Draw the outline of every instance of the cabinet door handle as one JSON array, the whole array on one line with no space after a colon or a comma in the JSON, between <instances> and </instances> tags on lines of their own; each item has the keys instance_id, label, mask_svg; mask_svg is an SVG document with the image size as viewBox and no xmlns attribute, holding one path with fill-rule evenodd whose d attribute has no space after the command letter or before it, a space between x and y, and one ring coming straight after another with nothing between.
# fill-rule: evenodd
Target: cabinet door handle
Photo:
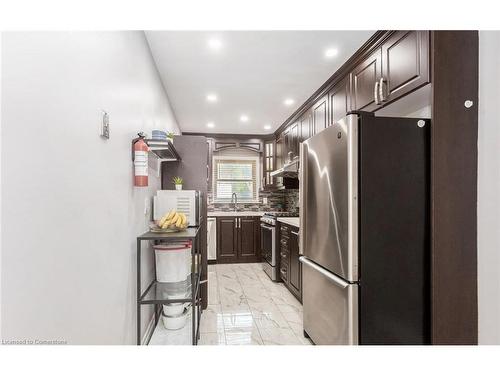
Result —
<instances>
[{"instance_id":1,"label":"cabinet door handle","mask_svg":"<svg viewBox=\"0 0 500 375\"><path fill-rule=\"evenodd\" d=\"M377 81L376 83L375 81L374 92L374 100L376 105L380 105L381 104L379 100L379 81Z\"/></svg>"},{"instance_id":2,"label":"cabinet door handle","mask_svg":"<svg viewBox=\"0 0 500 375\"><path fill-rule=\"evenodd\" d=\"M386 79L382 77L379 81L379 97L381 102L386 102L387 100L387 79Z\"/></svg>"}]
</instances>

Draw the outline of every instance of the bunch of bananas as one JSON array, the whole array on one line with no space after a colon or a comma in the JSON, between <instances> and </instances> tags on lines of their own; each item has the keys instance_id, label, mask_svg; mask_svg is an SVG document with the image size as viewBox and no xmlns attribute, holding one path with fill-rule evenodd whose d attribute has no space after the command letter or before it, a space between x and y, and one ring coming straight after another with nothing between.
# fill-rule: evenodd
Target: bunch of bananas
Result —
<instances>
[{"instance_id":1,"label":"bunch of bananas","mask_svg":"<svg viewBox=\"0 0 500 375\"><path fill-rule=\"evenodd\" d=\"M187 219L186 215L175 210L172 210L166 214L162 217L158 223L158 226L163 229L171 228L184 229L187 227Z\"/></svg>"}]
</instances>

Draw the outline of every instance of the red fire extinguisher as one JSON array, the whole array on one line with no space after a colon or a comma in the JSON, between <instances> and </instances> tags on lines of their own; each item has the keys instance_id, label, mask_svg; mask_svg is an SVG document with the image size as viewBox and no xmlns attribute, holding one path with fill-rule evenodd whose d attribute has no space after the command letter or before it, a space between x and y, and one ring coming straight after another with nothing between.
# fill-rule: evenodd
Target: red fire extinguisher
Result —
<instances>
[{"instance_id":1,"label":"red fire extinguisher","mask_svg":"<svg viewBox=\"0 0 500 375\"><path fill-rule=\"evenodd\" d=\"M140 138L135 142L133 146L134 156L134 186L139 187L148 187L148 153L149 149L147 145L143 140L144 136L141 134L139 134Z\"/></svg>"}]
</instances>

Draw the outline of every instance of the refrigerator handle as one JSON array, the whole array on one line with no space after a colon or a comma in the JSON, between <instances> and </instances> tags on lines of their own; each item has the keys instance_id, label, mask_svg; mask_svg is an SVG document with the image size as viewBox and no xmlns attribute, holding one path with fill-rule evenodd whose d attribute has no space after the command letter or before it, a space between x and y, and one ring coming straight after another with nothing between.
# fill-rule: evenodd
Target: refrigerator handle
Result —
<instances>
[{"instance_id":1,"label":"refrigerator handle","mask_svg":"<svg viewBox=\"0 0 500 375\"><path fill-rule=\"evenodd\" d=\"M327 271L321 267L317 265L302 255L299 259L302 263L312 268L316 271L320 273L338 286L342 288L345 288L350 285L350 284L334 274Z\"/></svg>"},{"instance_id":2,"label":"refrigerator handle","mask_svg":"<svg viewBox=\"0 0 500 375\"><path fill-rule=\"evenodd\" d=\"M305 208L306 210L305 197L307 196L306 187L306 155L305 151L307 146L305 142L300 143L299 156L300 163L299 166L299 230L299 254L302 255L304 254L304 234L306 213Z\"/></svg>"}]
</instances>

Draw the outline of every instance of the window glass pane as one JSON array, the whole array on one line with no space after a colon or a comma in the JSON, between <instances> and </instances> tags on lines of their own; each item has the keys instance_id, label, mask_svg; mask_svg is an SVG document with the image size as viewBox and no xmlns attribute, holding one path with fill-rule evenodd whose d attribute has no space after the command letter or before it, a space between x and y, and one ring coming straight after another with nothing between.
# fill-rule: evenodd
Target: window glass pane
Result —
<instances>
[{"instance_id":1,"label":"window glass pane","mask_svg":"<svg viewBox=\"0 0 500 375\"><path fill-rule=\"evenodd\" d=\"M217 179L238 179L251 180L253 176L252 175L253 171L252 170L252 163L235 162L233 163L218 163L218 174Z\"/></svg>"},{"instance_id":2,"label":"window glass pane","mask_svg":"<svg viewBox=\"0 0 500 375\"><path fill-rule=\"evenodd\" d=\"M231 159L225 158L223 159L215 159L213 174L214 199L221 201L230 201L233 193L237 194L239 202L253 201L258 198L257 186L258 176L256 175L258 168L258 158L246 159ZM264 169L268 163L267 159L263 164ZM266 175L264 170L264 176Z\"/></svg>"},{"instance_id":3,"label":"window glass pane","mask_svg":"<svg viewBox=\"0 0 500 375\"><path fill-rule=\"evenodd\" d=\"M254 199L253 195L254 187L253 181L217 181L217 199L231 199L233 193L237 193L238 199Z\"/></svg>"}]
</instances>

